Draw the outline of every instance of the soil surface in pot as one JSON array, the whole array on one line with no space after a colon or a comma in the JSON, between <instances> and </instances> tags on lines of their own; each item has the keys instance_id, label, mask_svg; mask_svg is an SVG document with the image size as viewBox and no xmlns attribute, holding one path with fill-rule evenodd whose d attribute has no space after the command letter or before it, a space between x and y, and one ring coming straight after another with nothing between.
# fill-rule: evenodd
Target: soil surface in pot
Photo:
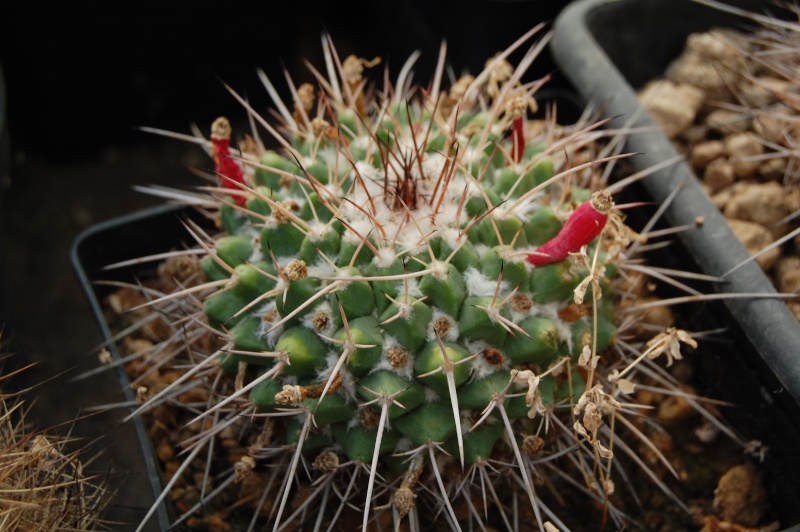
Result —
<instances>
[{"instance_id":1,"label":"soil surface in pot","mask_svg":"<svg viewBox=\"0 0 800 532\"><path fill-rule=\"evenodd\" d=\"M649 82L639 92L640 100L680 153L684 154L712 200L725 216L734 232L780 292L797 294L800 289L800 187L800 168L796 150L799 105L796 94L800 81L796 43L798 32L766 24L747 32L738 29L718 28L688 36L681 55L668 66L663 77ZM786 300L794 315L800 318L800 299Z\"/></svg>"}]
</instances>

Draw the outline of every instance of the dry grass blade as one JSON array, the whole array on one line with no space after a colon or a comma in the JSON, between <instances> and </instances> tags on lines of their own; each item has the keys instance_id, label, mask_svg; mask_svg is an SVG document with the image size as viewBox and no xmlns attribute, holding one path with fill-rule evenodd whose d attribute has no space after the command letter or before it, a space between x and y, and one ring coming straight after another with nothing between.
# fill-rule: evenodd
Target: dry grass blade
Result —
<instances>
[{"instance_id":1,"label":"dry grass blade","mask_svg":"<svg viewBox=\"0 0 800 532\"><path fill-rule=\"evenodd\" d=\"M79 442L60 436L53 431L30 431L27 406L19 395L8 395L0 390L0 530L35 530L45 532L68 531L111 530L111 523L106 520L106 513L113 494L105 475L89 475L84 469L93 461L87 455L87 448L79 447ZM9 375L0 378L0 387L5 387Z\"/></svg>"}]
</instances>

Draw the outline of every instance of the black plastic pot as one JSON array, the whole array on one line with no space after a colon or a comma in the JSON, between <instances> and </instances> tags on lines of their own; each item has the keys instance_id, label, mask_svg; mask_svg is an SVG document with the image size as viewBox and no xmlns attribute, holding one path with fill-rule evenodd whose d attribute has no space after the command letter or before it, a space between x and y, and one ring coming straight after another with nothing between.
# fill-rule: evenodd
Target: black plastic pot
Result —
<instances>
[{"instance_id":1,"label":"black plastic pot","mask_svg":"<svg viewBox=\"0 0 800 532\"><path fill-rule=\"evenodd\" d=\"M587 104L599 105L605 117L618 117L606 127L648 128L653 131L630 136L625 151L641 153L626 160L632 172L648 168L679 155L669 140L640 105L635 91L650 80L662 76L668 64L682 52L687 35L717 26L730 27L746 25L744 19L686 0L575 0L556 19L551 51L560 72L568 78ZM704 367L715 394L737 405L730 417L747 437L760 439L770 447L769 468L776 482L773 497L783 524L800 523L800 511L797 507L798 482L796 474L800 467L800 325L783 300L775 298L728 299L716 307L729 329L728 338L735 347ZM688 258L701 272L719 277L749 256L686 163L677 163L650 176L641 183L642 198L660 204L678 189L676 197L663 216L670 226L690 225L700 215L706 222L695 230L681 232L679 237ZM719 293L775 293L775 288L754 261L730 274L713 288ZM776 10L773 2L740 1L727 3L761 13L768 6Z\"/></svg>"},{"instance_id":2,"label":"black plastic pot","mask_svg":"<svg viewBox=\"0 0 800 532\"><path fill-rule=\"evenodd\" d=\"M102 270L109 264L171 250L184 242L191 244L189 235L181 221L189 217L200 223L204 221L195 211L173 205L163 205L105 221L90 227L76 237L71 253L73 266L89 301L104 340L112 339L112 333L104 315L102 304L102 299L116 288L94 282L116 280L128 282L155 276L156 263L134 265L130 267L111 270ZM138 416L130 420L138 442L139 456L127 458L131 469L128 482L137 482L139 499L124 501L125 505L139 510L139 519L143 518L162 492L164 484L159 463L142 418ZM168 506L162 502L157 508L155 515L149 519L146 530L161 531L168 530L173 520ZM128 376L120 365L117 369L117 377L126 402L134 405L134 394ZM120 356L114 344L110 342L108 349L116 361ZM133 406L120 410L120 419L133 411Z\"/></svg>"}]
</instances>

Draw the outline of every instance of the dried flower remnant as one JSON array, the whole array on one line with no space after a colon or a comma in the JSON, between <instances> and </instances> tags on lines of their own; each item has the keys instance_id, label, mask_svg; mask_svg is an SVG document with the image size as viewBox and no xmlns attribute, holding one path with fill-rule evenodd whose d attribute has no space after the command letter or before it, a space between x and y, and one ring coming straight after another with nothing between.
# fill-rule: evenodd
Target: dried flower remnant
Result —
<instances>
[{"instance_id":1,"label":"dried flower remnant","mask_svg":"<svg viewBox=\"0 0 800 532\"><path fill-rule=\"evenodd\" d=\"M256 463L253 457L245 455L234 465L235 478L234 482L239 483L252 474L252 472L256 465Z\"/></svg>"},{"instance_id":2,"label":"dried flower remnant","mask_svg":"<svg viewBox=\"0 0 800 532\"><path fill-rule=\"evenodd\" d=\"M316 470L325 473L333 472L339 465L339 459L336 453L328 451L320 454L313 460L312 467Z\"/></svg>"},{"instance_id":3,"label":"dried flower remnant","mask_svg":"<svg viewBox=\"0 0 800 532\"><path fill-rule=\"evenodd\" d=\"M680 360L683 358L680 352L680 343L683 343L693 348L697 349L697 342L686 331L674 328L669 326L666 330L647 342L647 357L652 360L663 354L667 357L666 365L671 366L674 360Z\"/></svg>"},{"instance_id":4,"label":"dried flower remnant","mask_svg":"<svg viewBox=\"0 0 800 532\"><path fill-rule=\"evenodd\" d=\"M415 461L409 469L405 473L400 487L394 492L391 499L394 506L397 510L401 517L405 517L411 510L414 506L414 502L416 495L413 490L423 469L423 465L421 461Z\"/></svg>"},{"instance_id":5,"label":"dried flower remnant","mask_svg":"<svg viewBox=\"0 0 800 532\"><path fill-rule=\"evenodd\" d=\"M621 409L621 404L612 396L603 390L600 383L583 393L577 403L573 408L573 414L578 418L573 425L575 432L588 440L603 459L613 458L613 452L602 444L598 438L598 431L603 423L604 416L612 416Z\"/></svg>"},{"instance_id":6,"label":"dried flower remnant","mask_svg":"<svg viewBox=\"0 0 800 532\"><path fill-rule=\"evenodd\" d=\"M297 96L298 102L306 115L310 114L313 108L316 96L315 95L315 90L313 85L309 83L302 83L297 90Z\"/></svg>"},{"instance_id":7,"label":"dried flower remnant","mask_svg":"<svg viewBox=\"0 0 800 532\"><path fill-rule=\"evenodd\" d=\"M297 406L305 399L306 394L304 389L297 385L284 385L282 391L278 392L275 397L275 401L278 405Z\"/></svg>"},{"instance_id":8,"label":"dried flower remnant","mask_svg":"<svg viewBox=\"0 0 800 532\"><path fill-rule=\"evenodd\" d=\"M608 380L613 383L617 383L623 393L631 393L634 388L634 382L622 378L633 370L645 358L652 360L657 359L660 355L665 355L667 359L666 366L671 366L675 359L680 361L683 357L680 351L680 344L683 343L693 348L697 348L697 342L686 331L670 326L647 342L646 347L636 359L631 362L621 371L614 369L609 373Z\"/></svg>"},{"instance_id":9,"label":"dried flower remnant","mask_svg":"<svg viewBox=\"0 0 800 532\"><path fill-rule=\"evenodd\" d=\"M498 54L486 61L485 67L489 72L489 79L487 85L487 94L492 97L496 97L499 93L500 89L504 82L511 78L514 71L513 66L505 59Z\"/></svg>"}]
</instances>

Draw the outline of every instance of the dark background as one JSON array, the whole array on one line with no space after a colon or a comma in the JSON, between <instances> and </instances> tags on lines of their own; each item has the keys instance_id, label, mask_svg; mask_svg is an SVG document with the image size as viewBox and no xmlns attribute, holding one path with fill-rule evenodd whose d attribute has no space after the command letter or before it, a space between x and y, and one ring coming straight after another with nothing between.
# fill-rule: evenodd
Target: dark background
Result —
<instances>
[{"instance_id":1,"label":"dark background","mask_svg":"<svg viewBox=\"0 0 800 532\"><path fill-rule=\"evenodd\" d=\"M158 184L185 188L201 183L189 168L209 168L210 161L198 146L142 132L136 128L144 125L188 134L194 122L205 131L216 116L228 115L237 126L246 114L222 85L223 81L248 98L256 109L266 112L270 102L255 72L263 68L283 96L289 94L281 72L284 67L297 83L313 80L302 59L323 70L320 35L327 28L342 59L351 53L368 59L380 55L394 76L414 49L423 51L415 69L415 79L426 84L433 71L442 39L447 41L449 63L456 73L477 73L488 59L540 22L551 22L568 1L530 0L435 1L407 0L391 2L290 2L179 4L147 2L82 5L58 3L45 7L33 2L5 2L0 12L0 67L5 78L2 171L0 194L2 220L0 306L6 352L13 354L5 369L33 362L37 365L5 386L9 388L39 385L24 396L34 405L29 419L37 429L62 424L75 435L89 439L116 431L114 414L97 415L69 427L83 407L122 400L115 377L109 373L76 386L68 378L97 365L94 348L102 339L69 259L70 248L81 231L93 225L163 201L133 190L134 185ZM568 89L547 52L534 64L527 81L555 72L551 92ZM107 449L104 459L124 465L128 450L117 446ZM127 521L126 502L117 502L114 516Z\"/></svg>"}]
</instances>

